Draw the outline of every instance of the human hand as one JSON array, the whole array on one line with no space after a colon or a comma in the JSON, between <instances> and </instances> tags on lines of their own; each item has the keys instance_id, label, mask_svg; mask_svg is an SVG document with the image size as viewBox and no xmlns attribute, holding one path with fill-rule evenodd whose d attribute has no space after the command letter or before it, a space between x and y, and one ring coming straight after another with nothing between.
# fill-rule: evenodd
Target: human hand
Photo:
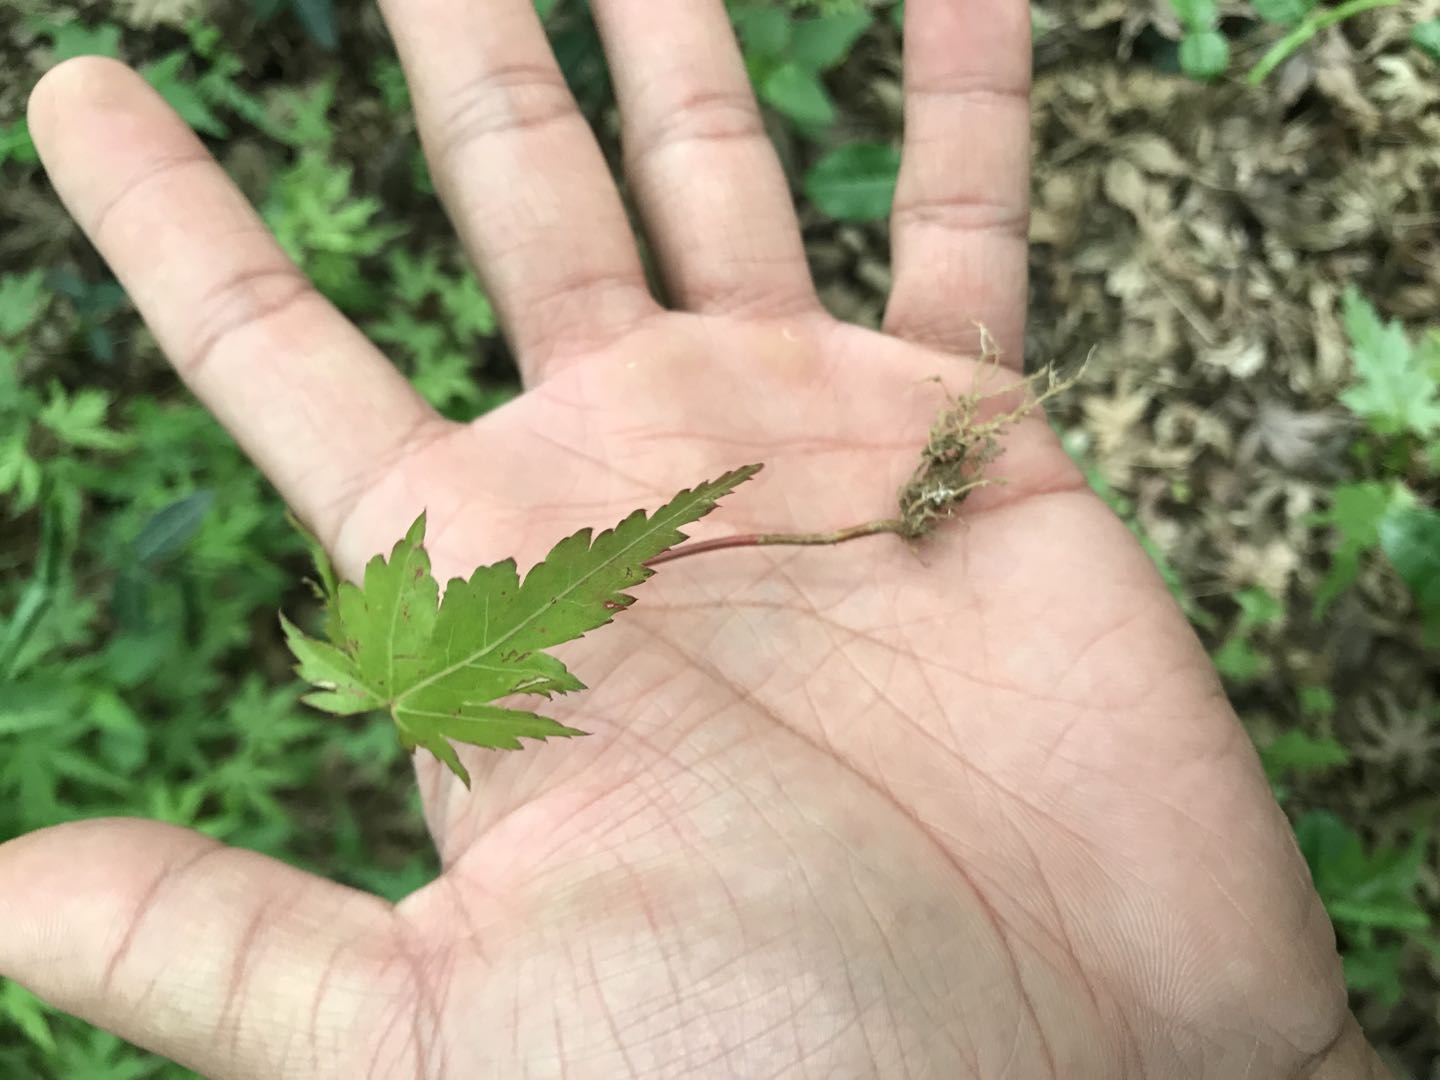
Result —
<instances>
[{"instance_id":1,"label":"human hand","mask_svg":"<svg viewBox=\"0 0 1440 1080\"><path fill-rule=\"evenodd\" d=\"M593 737L509 754L461 751L476 780L469 792L423 754L417 770L444 875L396 907L180 829L122 820L61 826L0 847L0 970L70 1011L214 1077L513 1076L1349 1077L1380 1074L1348 1013L1329 925L1280 813L1204 653L1130 534L1085 487L1042 419L1011 431L998 485L972 496L962 522L915 549L890 536L831 549L730 551L667 566L616 624L563 652L592 690L550 711ZM438 419L372 347L300 279L196 140L136 77L109 61L77 60L48 75L34 95L31 127L61 195L115 269L180 372L352 574L426 507L440 576L512 554L531 559L576 527L606 523L728 466L763 460L770 467L695 532L818 530L889 515L943 391L971 386L977 320L1019 356L1025 291L1028 8L1017 0L909 0L906 161L894 219L896 286L884 336L832 321L817 305L785 184L761 128L720 0L594 0L623 108L629 175L676 310L651 299L614 185L555 68L529 0L390 0L384 7L406 64L435 176L502 315L530 388L519 400L464 428Z\"/></svg>"}]
</instances>

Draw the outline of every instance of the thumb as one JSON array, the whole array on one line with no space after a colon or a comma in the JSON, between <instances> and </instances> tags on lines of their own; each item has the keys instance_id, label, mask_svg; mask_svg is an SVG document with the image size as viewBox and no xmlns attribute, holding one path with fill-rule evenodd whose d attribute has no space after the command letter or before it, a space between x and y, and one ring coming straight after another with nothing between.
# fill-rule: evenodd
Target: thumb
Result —
<instances>
[{"instance_id":1,"label":"thumb","mask_svg":"<svg viewBox=\"0 0 1440 1080\"><path fill-rule=\"evenodd\" d=\"M148 822L118 819L65 824L0 845L0 976L11 977L58 1007L212 1078L271 1076L306 1077L361 1075L374 1064L381 1032L402 1036L414 1011L414 970L406 960L400 923L387 903L253 853L230 848L189 830Z\"/></svg>"}]
</instances>

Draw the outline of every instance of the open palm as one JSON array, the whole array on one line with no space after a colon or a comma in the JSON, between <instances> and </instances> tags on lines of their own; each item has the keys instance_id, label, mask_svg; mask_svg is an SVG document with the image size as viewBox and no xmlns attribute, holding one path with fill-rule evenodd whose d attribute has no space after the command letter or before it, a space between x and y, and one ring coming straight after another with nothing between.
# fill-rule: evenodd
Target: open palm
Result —
<instances>
[{"instance_id":1,"label":"open palm","mask_svg":"<svg viewBox=\"0 0 1440 1080\"><path fill-rule=\"evenodd\" d=\"M463 751L476 781L468 792L424 754L418 773L444 875L396 907L179 829L120 820L63 826L0 847L0 970L78 1014L215 1077L454 1077L517 1076L1352 1077L1378 1070L1347 1011L1330 927L1246 739L1188 627L1127 530L1088 492L1042 420L1012 430L993 486L968 501L964 520L916 547L886 536L829 549L731 550L666 567L618 622L562 652L591 690L549 712L593 736L508 754ZM829 529L888 515L946 390L972 387L976 322L1020 352L1025 286L1028 6L1016 0L909 0L907 150L894 222L896 285L885 336L834 322L817 305L784 182L763 133L720 0L594 0L624 112L628 172L675 309L652 299L615 186L558 73L529 0L391 0L385 7L410 77L434 172L502 314L530 388L514 403L465 428L441 421L288 264L200 145L135 76L108 61L73 61L45 79L31 108L35 135L61 194L125 282L178 369L352 573L424 508L442 575L514 554L524 563L579 526L602 525L740 463L768 466L695 533Z\"/></svg>"}]
</instances>

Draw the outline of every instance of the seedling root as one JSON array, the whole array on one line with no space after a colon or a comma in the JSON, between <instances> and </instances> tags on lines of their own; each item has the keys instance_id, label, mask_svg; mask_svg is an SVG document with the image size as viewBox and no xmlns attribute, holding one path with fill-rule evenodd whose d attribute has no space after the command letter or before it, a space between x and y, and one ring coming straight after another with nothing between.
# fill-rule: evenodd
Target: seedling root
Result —
<instances>
[{"instance_id":1,"label":"seedling root","mask_svg":"<svg viewBox=\"0 0 1440 1080\"><path fill-rule=\"evenodd\" d=\"M833 531L813 533L753 533L683 544L648 561L651 566L703 553L742 547L785 546L831 546L870 536L893 534L913 542L928 536L938 525L957 516L961 506L974 491L1002 482L985 474L1003 452L1003 432L1043 407L1047 401L1073 387L1084 373L1084 363L1073 374L1061 377L1052 365L1027 377L1018 384L990 394L980 386L967 393L949 395L946 407L935 417L915 471L898 493L898 517L873 521ZM1001 394L1021 394L1021 402L1010 410L981 419L984 403ZM982 327L982 360L993 365L998 354Z\"/></svg>"}]
</instances>

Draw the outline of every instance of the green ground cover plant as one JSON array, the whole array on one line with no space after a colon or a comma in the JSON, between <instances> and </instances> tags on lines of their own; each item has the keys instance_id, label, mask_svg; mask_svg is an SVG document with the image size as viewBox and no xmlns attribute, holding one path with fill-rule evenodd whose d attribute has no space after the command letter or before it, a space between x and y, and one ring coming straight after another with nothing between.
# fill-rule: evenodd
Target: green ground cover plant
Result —
<instances>
[{"instance_id":1,"label":"green ground cover plant","mask_svg":"<svg viewBox=\"0 0 1440 1080\"><path fill-rule=\"evenodd\" d=\"M1253 23L1281 32L1279 38L1267 46L1245 75L1251 85L1261 84L1283 64L1325 30L1373 10L1394 5L1402 0L1351 0L1327 5L1318 0L1253 0L1249 5ZM1182 36L1178 57L1181 69L1192 78L1207 81L1223 76L1231 67L1232 43L1221 23L1221 12L1216 0L1170 0L1182 26ZM1412 35L1415 45L1433 57L1440 55L1440 33L1434 20L1416 24Z\"/></svg>"},{"instance_id":2,"label":"green ground cover plant","mask_svg":"<svg viewBox=\"0 0 1440 1080\"><path fill-rule=\"evenodd\" d=\"M803 190L815 207L837 220L860 222L884 220L889 214L899 168L899 150L894 144L851 139L829 147L829 136L840 115L824 77L847 60L858 41L884 19L898 28L903 24L903 4L869 5L854 1L823 4L794 3L788 7L756 0L729 5L759 100L815 143L828 147L805 173Z\"/></svg>"},{"instance_id":3,"label":"green ground cover plant","mask_svg":"<svg viewBox=\"0 0 1440 1080\"><path fill-rule=\"evenodd\" d=\"M1366 299L1352 289L1344 297L1344 323L1352 345L1356 381L1340 398L1364 427L1353 452L1361 478L1336 487L1332 507L1317 520L1333 529L1338 540L1333 565L1315 600L1319 615L1356 579L1363 560L1381 555L1408 588L1414 608L1432 640L1440 633L1440 512L1428 497L1440 473L1440 330L1432 329L1412 339L1398 323L1383 321Z\"/></svg>"},{"instance_id":4,"label":"green ground cover plant","mask_svg":"<svg viewBox=\"0 0 1440 1080\"><path fill-rule=\"evenodd\" d=\"M1434 504L1440 462L1435 455L1440 428L1440 331L1433 329L1411 336L1399 323L1382 319L1372 304L1352 287L1343 296L1343 322L1351 347L1353 382L1339 397L1362 427L1351 453L1359 477L1335 486L1330 508L1314 520L1333 533L1332 564L1313 601L1313 618L1323 618L1343 591L1353 587L1367 561L1398 579L1431 647L1440 631L1440 512ZM1408 837L1370 847L1350 825L1328 810L1309 808L1297 813L1295 829L1318 889L1341 937L1347 984L1389 1006L1399 1003L1405 995L1404 965L1423 952L1440 957L1440 938L1423 900L1433 829L1417 824ZM1328 736L1313 736L1298 727L1270 743L1261 753L1283 799L1285 778L1307 773L1313 776L1350 764L1347 750ZM1239 595L1242 617L1215 657L1222 674L1235 680L1256 677L1267 661L1245 643L1254 626L1280 621L1281 612L1273 596ZM1312 696L1311 712L1324 717L1333 709L1333 701ZM1422 731L1438 718L1421 718Z\"/></svg>"}]
</instances>

